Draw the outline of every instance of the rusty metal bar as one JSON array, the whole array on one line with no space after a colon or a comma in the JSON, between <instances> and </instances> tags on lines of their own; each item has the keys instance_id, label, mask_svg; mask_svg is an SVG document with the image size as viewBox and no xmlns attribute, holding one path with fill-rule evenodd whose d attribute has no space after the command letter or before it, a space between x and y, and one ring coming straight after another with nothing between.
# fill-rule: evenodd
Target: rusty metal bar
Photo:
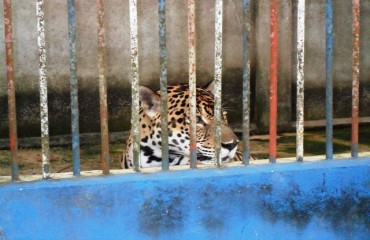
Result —
<instances>
[{"instance_id":1,"label":"rusty metal bar","mask_svg":"<svg viewBox=\"0 0 370 240\"><path fill-rule=\"evenodd\" d=\"M270 38L270 121L269 119L270 125L269 130L270 138L269 155L269 159L270 163L276 163L276 150L277 128L277 80L278 58L278 0L270 0L270 31L271 29Z\"/></svg>"},{"instance_id":2,"label":"rusty metal bar","mask_svg":"<svg viewBox=\"0 0 370 240\"><path fill-rule=\"evenodd\" d=\"M137 0L130 0L129 4L130 12L130 25L131 47L131 60L132 82L132 107L131 112L132 110L131 124L133 131L132 130L133 138L133 159L134 171L139 172L140 170L139 155L140 157L140 139L139 116L139 73L138 50L138 41L137 10Z\"/></svg>"},{"instance_id":3,"label":"rusty metal bar","mask_svg":"<svg viewBox=\"0 0 370 240\"><path fill-rule=\"evenodd\" d=\"M196 143L197 145L196 136L196 54L195 21L195 0L188 0L188 34L189 56L189 93L190 105L189 103L190 111L190 160L191 168L197 168L197 154Z\"/></svg>"},{"instance_id":4,"label":"rusty metal bar","mask_svg":"<svg viewBox=\"0 0 370 240\"><path fill-rule=\"evenodd\" d=\"M73 157L72 155L73 163L73 176L80 176L80 151L79 128L79 120L78 97L78 90L77 67L76 40L76 22L75 5L74 0L68 0L68 27L69 35L70 57L70 80L71 110L71 118L72 140L72 149Z\"/></svg>"},{"instance_id":5,"label":"rusty metal bar","mask_svg":"<svg viewBox=\"0 0 370 240\"><path fill-rule=\"evenodd\" d=\"M215 158L216 166L219 167L222 165L221 148L221 118L222 84L222 42L223 4L223 0L216 0L215 7L215 61L214 92L214 96L215 104L214 109L215 131Z\"/></svg>"},{"instance_id":6,"label":"rusty metal bar","mask_svg":"<svg viewBox=\"0 0 370 240\"><path fill-rule=\"evenodd\" d=\"M42 157L42 169L44 179L50 178L50 172L49 149L49 134L48 111L47 84L46 71L46 57L45 34L44 9L44 0L37 0L36 3L37 27L37 35L39 59L39 77L40 99L40 107L41 129L41 135Z\"/></svg>"},{"instance_id":7,"label":"rusty metal bar","mask_svg":"<svg viewBox=\"0 0 370 240\"><path fill-rule=\"evenodd\" d=\"M332 68L333 46L333 32L332 9L332 0L326 0L326 159L333 159L333 83Z\"/></svg>"},{"instance_id":8,"label":"rusty metal bar","mask_svg":"<svg viewBox=\"0 0 370 240\"><path fill-rule=\"evenodd\" d=\"M250 0L243 0L243 43L243 164L248 166L250 155L250 54L249 50L250 40L251 22L250 7Z\"/></svg>"},{"instance_id":9,"label":"rusty metal bar","mask_svg":"<svg viewBox=\"0 0 370 240\"><path fill-rule=\"evenodd\" d=\"M15 181L19 179L19 169L18 148L17 125L16 109L15 88L14 66L13 61L13 48L12 25L12 17L11 0L4 0L4 20L5 40L6 56L7 78L8 107L9 117L9 138L10 142L11 162L11 168L12 180Z\"/></svg>"},{"instance_id":10,"label":"rusty metal bar","mask_svg":"<svg viewBox=\"0 0 370 240\"><path fill-rule=\"evenodd\" d=\"M296 129L297 133L296 142L296 150L297 148L296 155L297 161L303 161L304 155L304 56L305 50L304 46L305 34L305 0L298 0L297 19L297 106Z\"/></svg>"},{"instance_id":11,"label":"rusty metal bar","mask_svg":"<svg viewBox=\"0 0 370 240\"><path fill-rule=\"evenodd\" d=\"M169 158L168 135L168 118L167 99L168 101L167 92L167 61L166 38L166 0L158 0L159 6L158 5L159 21L159 37L160 59L161 68L160 79L161 106L161 129L162 137L161 135L162 143L162 170L169 170Z\"/></svg>"},{"instance_id":12,"label":"rusty metal bar","mask_svg":"<svg viewBox=\"0 0 370 240\"><path fill-rule=\"evenodd\" d=\"M359 80L360 74L359 76L360 71L359 67L360 63L360 0L352 0L353 14L352 32L353 36L353 44L352 48L353 50L352 59L352 91L352 147L351 154L353 158L358 158L358 145L359 123L358 115L359 113Z\"/></svg>"},{"instance_id":13,"label":"rusty metal bar","mask_svg":"<svg viewBox=\"0 0 370 240\"><path fill-rule=\"evenodd\" d=\"M105 27L104 10L104 6L105 0L97 0L98 16L98 58L99 80L99 87L100 109L100 115L101 137L101 156L102 170L103 174L109 174L110 168L109 143L108 115L107 98L107 84L105 74Z\"/></svg>"}]
</instances>

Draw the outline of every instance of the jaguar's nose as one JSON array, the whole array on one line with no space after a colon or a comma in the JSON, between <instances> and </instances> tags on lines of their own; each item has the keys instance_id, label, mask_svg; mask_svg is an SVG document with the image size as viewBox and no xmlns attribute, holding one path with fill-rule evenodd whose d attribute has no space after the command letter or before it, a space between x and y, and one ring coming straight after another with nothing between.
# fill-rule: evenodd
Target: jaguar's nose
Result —
<instances>
[{"instance_id":1,"label":"jaguar's nose","mask_svg":"<svg viewBox=\"0 0 370 240\"><path fill-rule=\"evenodd\" d=\"M222 148L224 148L230 151L231 151L238 145L239 141L237 140L233 140L233 142L229 143L223 143L221 144Z\"/></svg>"}]
</instances>

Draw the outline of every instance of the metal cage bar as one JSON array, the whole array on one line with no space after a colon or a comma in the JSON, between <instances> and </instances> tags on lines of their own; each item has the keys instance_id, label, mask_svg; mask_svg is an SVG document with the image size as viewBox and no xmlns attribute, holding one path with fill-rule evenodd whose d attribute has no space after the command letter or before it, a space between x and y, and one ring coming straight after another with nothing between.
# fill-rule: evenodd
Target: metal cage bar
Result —
<instances>
[{"instance_id":1,"label":"metal cage bar","mask_svg":"<svg viewBox=\"0 0 370 240\"><path fill-rule=\"evenodd\" d=\"M110 168L109 143L108 115L107 98L107 84L105 74L105 29L104 6L105 0L97 0L98 16L98 58L99 80L99 88L100 110L100 116L101 138L101 156L102 170L103 174L109 174Z\"/></svg>"},{"instance_id":2,"label":"metal cage bar","mask_svg":"<svg viewBox=\"0 0 370 240\"><path fill-rule=\"evenodd\" d=\"M70 84L71 106L71 120L72 142L72 148L73 170L73 176L80 176L80 150L79 127L79 120L78 97L78 90L77 67L76 39L76 21L75 4L74 0L68 0L68 28L69 36L70 58Z\"/></svg>"},{"instance_id":3,"label":"metal cage bar","mask_svg":"<svg viewBox=\"0 0 370 240\"><path fill-rule=\"evenodd\" d=\"M130 0L129 4L130 12L130 25L131 47L131 60L132 82L132 107L131 112L132 110L131 124L133 131L132 130L133 138L133 165L134 171L139 172L140 170L139 155L140 157L140 138L139 115L139 106L140 108L139 99L139 73L138 50L138 41L137 10L137 0Z\"/></svg>"},{"instance_id":4,"label":"metal cage bar","mask_svg":"<svg viewBox=\"0 0 370 240\"><path fill-rule=\"evenodd\" d=\"M270 138L269 155L269 159L270 163L276 163L276 150L277 128L277 80L278 58L278 0L270 0L270 27L271 31L270 36L270 121L269 119L270 125L269 130Z\"/></svg>"},{"instance_id":5,"label":"metal cage bar","mask_svg":"<svg viewBox=\"0 0 370 240\"><path fill-rule=\"evenodd\" d=\"M4 18L5 42L6 59L7 77L7 84L8 102L9 124L9 135L11 158L11 177L13 181L18 180L19 178L19 169L18 148L17 125L16 107L15 88L14 64L13 61L13 47L12 24L12 15L11 0L4 0Z\"/></svg>"},{"instance_id":6,"label":"metal cage bar","mask_svg":"<svg viewBox=\"0 0 370 240\"><path fill-rule=\"evenodd\" d=\"M333 32L332 9L332 0L326 0L326 159L333 159L333 86L332 67L333 45Z\"/></svg>"},{"instance_id":7,"label":"metal cage bar","mask_svg":"<svg viewBox=\"0 0 370 240\"><path fill-rule=\"evenodd\" d=\"M250 8L250 0L243 0L243 60L243 118L243 164L248 166L250 155L250 53L249 49L250 41L251 21Z\"/></svg>"},{"instance_id":8,"label":"metal cage bar","mask_svg":"<svg viewBox=\"0 0 370 240\"><path fill-rule=\"evenodd\" d=\"M305 0L298 0L297 19L297 101L296 132L297 135L296 140L296 155L297 161L303 161L304 155L304 56L305 50L304 46L305 34Z\"/></svg>"},{"instance_id":9,"label":"metal cage bar","mask_svg":"<svg viewBox=\"0 0 370 240\"><path fill-rule=\"evenodd\" d=\"M215 7L215 56L214 91L214 98L215 102L214 109L215 133L215 158L216 166L219 167L222 165L221 148L221 112L222 90L222 39L223 33L222 35L223 17L223 0L216 0Z\"/></svg>"},{"instance_id":10,"label":"metal cage bar","mask_svg":"<svg viewBox=\"0 0 370 240\"><path fill-rule=\"evenodd\" d=\"M353 51L352 58L352 143L351 156L354 158L358 158L358 145L359 125L359 121L358 117L359 113L359 83L360 71L359 67L360 63L360 0L353 0L352 3L353 19L352 28L353 40L352 47Z\"/></svg>"},{"instance_id":11,"label":"metal cage bar","mask_svg":"<svg viewBox=\"0 0 370 240\"><path fill-rule=\"evenodd\" d=\"M190 159L191 168L196 168L197 166L196 132L196 49L195 26L195 0L188 0L188 34L189 56L189 96L190 102L189 106L190 110Z\"/></svg>"},{"instance_id":12,"label":"metal cage bar","mask_svg":"<svg viewBox=\"0 0 370 240\"><path fill-rule=\"evenodd\" d=\"M46 69L46 51L45 32L44 9L44 0L37 0L36 3L37 27L37 36L39 60L39 78L40 100L40 107L41 129L41 135L42 157L42 171L44 179L50 178L50 172L49 149L49 131L48 108L47 86Z\"/></svg>"},{"instance_id":13,"label":"metal cage bar","mask_svg":"<svg viewBox=\"0 0 370 240\"><path fill-rule=\"evenodd\" d=\"M161 70L160 75L160 84L161 106L161 131L162 137L161 135L162 159L162 170L169 170L169 158L168 135L168 112L167 99L168 101L167 92L167 60L166 37L166 0L158 0L159 6L158 4L159 22L159 37L160 59Z\"/></svg>"},{"instance_id":14,"label":"metal cage bar","mask_svg":"<svg viewBox=\"0 0 370 240\"><path fill-rule=\"evenodd\" d=\"M45 11L44 0L36 0L38 54L39 58L39 75L42 165L42 174L45 179L50 178L48 102L47 92L45 21ZM7 78L10 144L12 180L19 180L17 124L15 92L15 78L14 74L11 0L4 0L4 20ZM76 12L74 0L67 0L68 10L68 26L70 53L70 75L71 111L73 165L73 175L80 176L80 151L77 64L76 41ZM110 170L107 92L107 85L105 73L105 39L104 0L96 0L98 11L98 56L99 78L100 116L101 123L102 165L103 174L108 174ZM132 95L132 113L131 122L133 130L133 149L134 171L140 172L139 78L138 45L137 0L129 0L130 16ZM269 159L270 163L276 163L277 115L278 31L278 16L279 0L270 0L270 130L270 140ZM305 36L305 0L298 0L297 13L297 118L296 161L304 161L304 66L305 48L304 44ZM358 158L359 117L360 29L360 0L352 0L352 12L353 16L352 27L352 125L351 153L352 158ZM160 65L161 118L162 124L162 170L169 170L168 130L167 89L166 11L166 0L158 0ZM215 106L214 110L215 126L215 162L217 167L221 166L221 129L222 73L223 0L215 0L215 70L214 74L215 90ZM196 129L196 47L195 0L188 0L188 34L189 56L190 158L191 168L197 168ZM248 166L250 155L249 137L250 131L250 54L249 50L251 25L250 0L243 0L243 164ZM333 159L333 76L332 72L333 54L333 5L332 0L326 0L326 153L326 159Z\"/></svg>"}]
</instances>

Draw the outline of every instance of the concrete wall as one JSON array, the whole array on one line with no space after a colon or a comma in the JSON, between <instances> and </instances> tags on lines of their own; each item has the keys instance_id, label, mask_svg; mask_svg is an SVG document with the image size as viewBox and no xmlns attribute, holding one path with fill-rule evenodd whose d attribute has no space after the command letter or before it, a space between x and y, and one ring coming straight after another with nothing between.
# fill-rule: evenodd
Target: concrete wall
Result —
<instances>
[{"instance_id":1,"label":"concrete wall","mask_svg":"<svg viewBox=\"0 0 370 240\"><path fill-rule=\"evenodd\" d=\"M64 180L41 181L29 183L13 183L0 187L0 239L123 239L127 240L134 239L266 239L368 239L370 232L369 210L370 206L370 160L352 160L329 161L264 165L234 168L162 172L151 174L135 174Z\"/></svg>"},{"instance_id":2,"label":"concrete wall","mask_svg":"<svg viewBox=\"0 0 370 240\"><path fill-rule=\"evenodd\" d=\"M13 25L17 99L18 129L19 136L39 136L38 59L37 55L35 1L13 0ZM108 96L110 120L109 125L111 131L120 131L129 129L130 105L130 83L129 20L128 3L117 0L108 0L105 6L106 10L107 64ZM47 72L49 89L50 133L55 135L70 133L69 82L69 55L66 0L54 0L46 3ZM97 54L97 11L95 1L81 0L76 2L77 16L77 40L80 114L81 118L80 129L82 133L99 131L99 116ZM324 0L307 1L306 56L306 119L320 119L324 118L325 47ZM242 48L242 1L232 0L224 0L224 41L223 62L224 98L227 107L232 107L236 110L229 113L232 125L240 125L241 114ZM269 52L269 0L252 1L252 39L251 43L252 57L251 61L252 73L252 114L261 131L267 126L268 106ZM351 101L351 1L334 1L334 111L335 117L349 117ZM295 66L295 0L282 0L280 4L279 89L279 121L280 129L287 128L291 120L295 119L295 86L294 82ZM187 0L168 0L167 17L168 76L170 83L186 82L188 74L187 57ZM140 83L157 88L159 75L158 26L157 1L146 1L138 2L139 27ZM197 24L197 74L199 85L203 85L213 78L214 48L214 1L197 1L196 10ZM369 116L370 92L370 55L365 53L370 52L370 28L370 2L361 0L361 89L360 93L361 105L361 116ZM0 20L0 89L0 137L8 137L7 95L6 91L3 17ZM0 2L0 13L4 3Z\"/></svg>"}]
</instances>

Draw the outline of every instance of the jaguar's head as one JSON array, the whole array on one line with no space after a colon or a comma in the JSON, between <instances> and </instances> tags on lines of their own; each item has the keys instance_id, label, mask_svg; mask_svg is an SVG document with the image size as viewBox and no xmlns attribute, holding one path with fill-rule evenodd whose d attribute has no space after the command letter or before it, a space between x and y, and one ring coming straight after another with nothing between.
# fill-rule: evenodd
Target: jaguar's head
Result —
<instances>
[{"instance_id":1,"label":"jaguar's head","mask_svg":"<svg viewBox=\"0 0 370 240\"><path fill-rule=\"evenodd\" d=\"M171 165L177 165L188 164L190 156L190 142L189 93L189 87L186 83L168 87L168 119L169 141L169 159ZM149 88L145 87L140 87L139 93L141 102L140 104L141 146L140 163L142 167L157 166L161 166L161 147L162 143L161 122L161 114L160 97L159 92L155 92ZM196 128L197 148L197 158L199 163L209 164L214 163L215 157L215 132L214 109L214 85L212 81L206 88L197 88ZM227 162L235 156L236 151L239 140L228 125L226 111L222 111L221 130L221 157L223 162ZM128 166L132 166L132 134L129 139L125 156Z\"/></svg>"}]
</instances>

